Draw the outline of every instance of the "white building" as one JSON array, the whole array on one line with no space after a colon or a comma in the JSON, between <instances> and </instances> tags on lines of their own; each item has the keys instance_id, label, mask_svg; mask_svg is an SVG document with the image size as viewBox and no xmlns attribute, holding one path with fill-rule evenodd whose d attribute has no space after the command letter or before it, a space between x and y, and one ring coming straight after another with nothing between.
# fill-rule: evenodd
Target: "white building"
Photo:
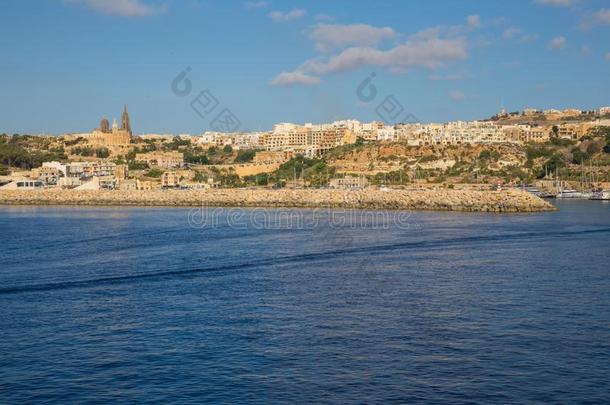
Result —
<instances>
[{"instance_id":1,"label":"white building","mask_svg":"<svg viewBox=\"0 0 610 405\"><path fill-rule=\"evenodd\" d=\"M67 176L67 165L56 161L52 161L50 162L43 162L42 165L43 168L52 168L57 170L61 172L65 176Z\"/></svg>"},{"instance_id":2,"label":"white building","mask_svg":"<svg viewBox=\"0 0 610 405\"><path fill-rule=\"evenodd\" d=\"M275 124L273 128L272 133L277 134L282 134L291 132L297 130L300 126L295 124L289 123L277 123L279 124Z\"/></svg>"},{"instance_id":3,"label":"white building","mask_svg":"<svg viewBox=\"0 0 610 405\"><path fill-rule=\"evenodd\" d=\"M27 190L40 189L44 188L44 181L36 180L25 178L21 179L18 179L0 187L0 189L4 189L8 190L12 189Z\"/></svg>"},{"instance_id":4,"label":"white building","mask_svg":"<svg viewBox=\"0 0 610 405\"><path fill-rule=\"evenodd\" d=\"M377 140L380 141L395 141L396 139L396 130L392 127L385 127L381 129L377 129L376 134L377 132Z\"/></svg>"},{"instance_id":5,"label":"white building","mask_svg":"<svg viewBox=\"0 0 610 405\"><path fill-rule=\"evenodd\" d=\"M599 115L603 115L610 114L610 107L602 107L598 110L599 114Z\"/></svg>"}]
</instances>

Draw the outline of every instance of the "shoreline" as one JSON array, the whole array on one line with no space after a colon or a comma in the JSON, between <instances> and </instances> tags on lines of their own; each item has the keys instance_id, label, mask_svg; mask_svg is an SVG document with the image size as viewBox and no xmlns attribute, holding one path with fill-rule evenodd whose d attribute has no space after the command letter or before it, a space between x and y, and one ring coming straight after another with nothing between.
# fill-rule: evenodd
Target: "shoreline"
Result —
<instances>
[{"instance_id":1,"label":"shoreline","mask_svg":"<svg viewBox=\"0 0 610 405\"><path fill-rule=\"evenodd\" d=\"M451 211L468 212L515 213L555 211L556 207L540 198L521 190L490 191L464 190L394 190L384 191L367 189L357 191L322 189L282 189L278 190L258 189L169 190L140 191L100 190L90 191L78 190L54 190L0 190L0 205L76 206L177 207L198 207L205 206L214 207L269 208L339 208L381 210Z\"/></svg>"}]
</instances>

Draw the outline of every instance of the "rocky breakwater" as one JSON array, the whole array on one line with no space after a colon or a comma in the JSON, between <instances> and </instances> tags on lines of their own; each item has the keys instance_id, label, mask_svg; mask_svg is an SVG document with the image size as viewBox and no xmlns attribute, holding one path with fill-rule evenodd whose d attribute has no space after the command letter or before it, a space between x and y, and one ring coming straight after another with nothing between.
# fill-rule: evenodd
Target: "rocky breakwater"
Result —
<instances>
[{"instance_id":1,"label":"rocky breakwater","mask_svg":"<svg viewBox=\"0 0 610 405\"><path fill-rule=\"evenodd\" d=\"M255 189L216 189L203 191L185 190L131 191L106 190L94 191L48 189L46 190L0 190L0 204L19 205L69 205L152 206L213 206L238 207L329 208L420 210L466 211L473 212L533 212L555 210L554 206L535 196L520 190L490 191L444 190L381 190L371 189L356 191L321 189L283 190Z\"/></svg>"}]
</instances>

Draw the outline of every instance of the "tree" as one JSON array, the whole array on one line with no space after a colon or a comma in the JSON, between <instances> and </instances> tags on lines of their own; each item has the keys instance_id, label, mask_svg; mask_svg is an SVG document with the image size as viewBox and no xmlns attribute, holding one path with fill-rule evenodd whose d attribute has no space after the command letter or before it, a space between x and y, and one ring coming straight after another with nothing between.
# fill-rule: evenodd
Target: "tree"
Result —
<instances>
[{"instance_id":1,"label":"tree","mask_svg":"<svg viewBox=\"0 0 610 405\"><path fill-rule=\"evenodd\" d=\"M243 151L239 151L237 157L235 158L235 162L238 163L244 163L251 162L254 158L256 154L256 151L252 150L247 150Z\"/></svg>"},{"instance_id":2,"label":"tree","mask_svg":"<svg viewBox=\"0 0 610 405\"><path fill-rule=\"evenodd\" d=\"M106 148L102 147L104 148L100 148L96 149L95 154L98 158L104 159L109 157L110 155L110 150Z\"/></svg>"},{"instance_id":3,"label":"tree","mask_svg":"<svg viewBox=\"0 0 610 405\"><path fill-rule=\"evenodd\" d=\"M162 177L163 171L157 168L152 168L154 169L150 169L146 174L147 177L158 178Z\"/></svg>"},{"instance_id":4,"label":"tree","mask_svg":"<svg viewBox=\"0 0 610 405\"><path fill-rule=\"evenodd\" d=\"M197 155L190 153L192 152L187 151L184 155L184 159L186 163L205 165L209 164L209 158L205 155Z\"/></svg>"},{"instance_id":5,"label":"tree","mask_svg":"<svg viewBox=\"0 0 610 405\"><path fill-rule=\"evenodd\" d=\"M360 137L357 137L355 142L355 146L363 146L364 144L364 138Z\"/></svg>"},{"instance_id":6,"label":"tree","mask_svg":"<svg viewBox=\"0 0 610 405\"><path fill-rule=\"evenodd\" d=\"M128 169L131 170L143 170L148 168L147 164L142 162L137 162L132 160L128 162Z\"/></svg>"},{"instance_id":7,"label":"tree","mask_svg":"<svg viewBox=\"0 0 610 405\"><path fill-rule=\"evenodd\" d=\"M227 154L231 154L233 151L233 147L232 149L231 145L225 145L223 149L223 153Z\"/></svg>"},{"instance_id":8,"label":"tree","mask_svg":"<svg viewBox=\"0 0 610 405\"><path fill-rule=\"evenodd\" d=\"M559 131L559 127L557 125L553 125L552 130L553 136L556 137L558 136Z\"/></svg>"},{"instance_id":9,"label":"tree","mask_svg":"<svg viewBox=\"0 0 610 405\"><path fill-rule=\"evenodd\" d=\"M206 182L208 178L207 175L204 174L198 171L196 171L193 180L196 182L201 183Z\"/></svg>"}]
</instances>

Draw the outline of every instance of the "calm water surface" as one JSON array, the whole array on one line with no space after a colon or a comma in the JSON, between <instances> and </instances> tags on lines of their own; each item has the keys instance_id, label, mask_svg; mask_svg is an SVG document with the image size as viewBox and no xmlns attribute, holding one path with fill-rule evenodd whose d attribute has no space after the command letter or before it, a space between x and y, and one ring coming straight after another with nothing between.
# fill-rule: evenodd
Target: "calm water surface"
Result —
<instances>
[{"instance_id":1,"label":"calm water surface","mask_svg":"<svg viewBox=\"0 0 610 405\"><path fill-rule=\"evenodd\" d=\"M207 212L205 227L189 209L0 207L0 403L99 402L334 402L347 403L394 402L610 402L610 205L599 202L560 202L561 211L541 214L504 215L419 212L390 218L360 211L337 222L334 215L303 210L274 211Z\"/></svg>"}]
</instances>

